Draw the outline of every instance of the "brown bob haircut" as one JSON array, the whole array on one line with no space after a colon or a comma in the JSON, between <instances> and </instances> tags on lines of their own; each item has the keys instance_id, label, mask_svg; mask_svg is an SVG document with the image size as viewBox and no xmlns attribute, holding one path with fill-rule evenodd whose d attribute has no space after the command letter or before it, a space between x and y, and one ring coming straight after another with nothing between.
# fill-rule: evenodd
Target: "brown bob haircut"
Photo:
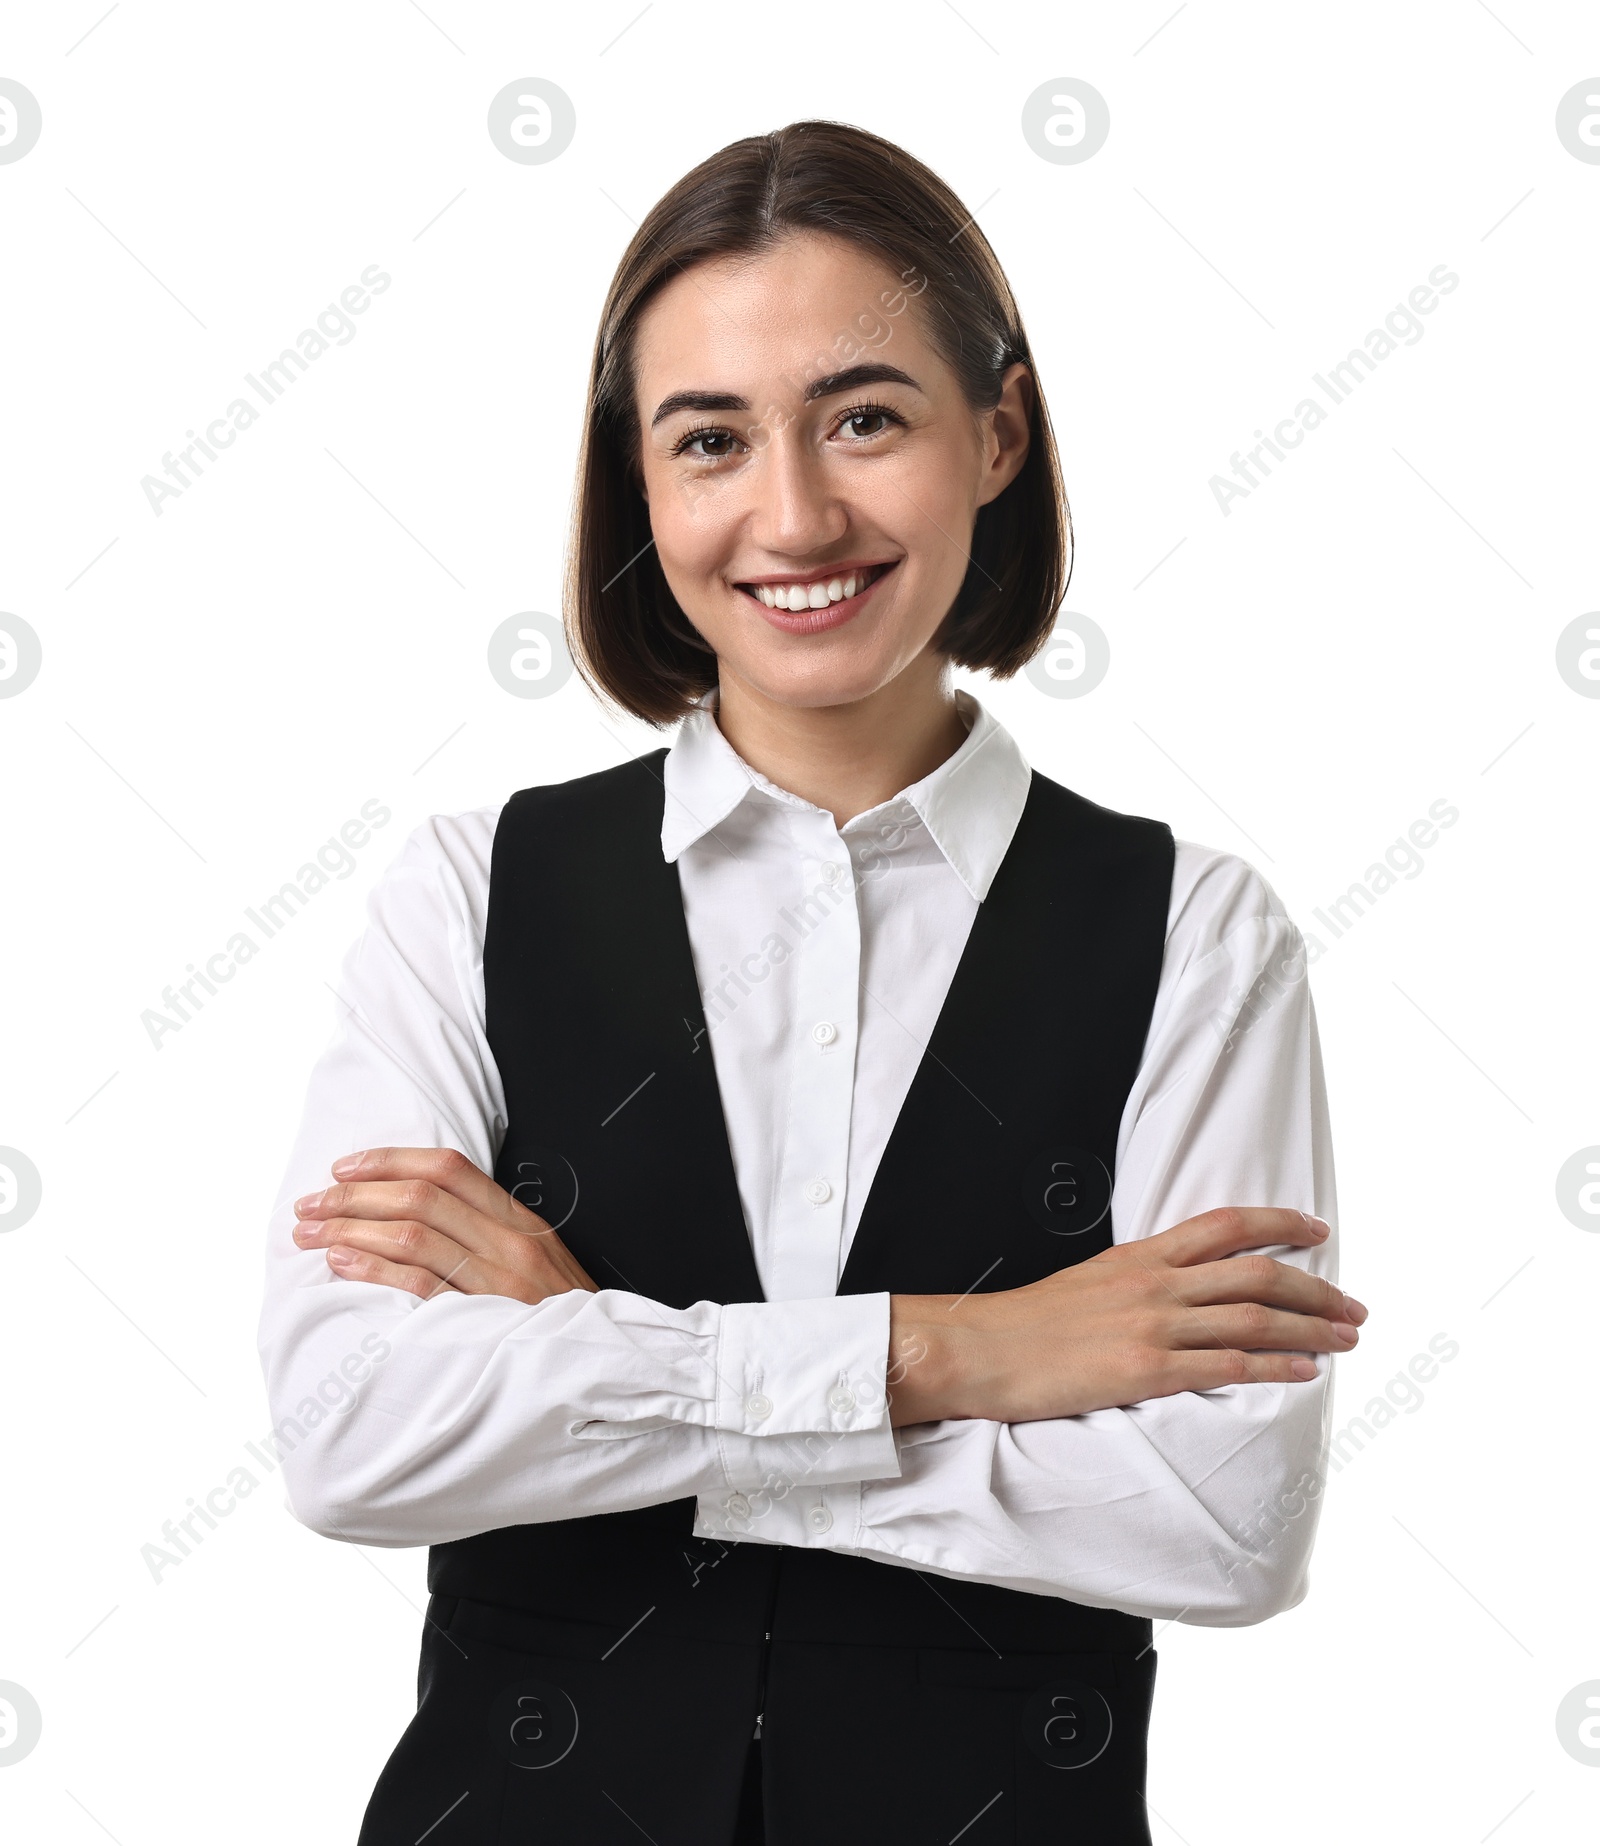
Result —
<instances>
[{"instance_id":1,"label":"brown bob haircut","mask_svg":"<svg viewBox=\"0 0 1600 1846\"><path fill-rule=\"evenodd\" d=\"M883 138L849 125L813 119L731 143L688 172L652 208L624 252L604 305L593 357L566 575L565 622L569 646L582 676L598 693L652 725L671 724L717 682L717 657L679 609L661 569L637 475L641 439L635 401L634 347L643 309L669 280L707 259L756 254L795 233L830 233L873 253L901 278L974 413L994 408L1006 368L1021 360L1035 377L1029 451L1017 478L977 512L966 577L932 645L961 666L1003 678L1014 675L1047 640L1071 571L1071 525L1055 443L1019 311L995 253L956 195L929 168ZM837 347L823 359L848 365L861 356Z\"/></svg>"}]
</instances>

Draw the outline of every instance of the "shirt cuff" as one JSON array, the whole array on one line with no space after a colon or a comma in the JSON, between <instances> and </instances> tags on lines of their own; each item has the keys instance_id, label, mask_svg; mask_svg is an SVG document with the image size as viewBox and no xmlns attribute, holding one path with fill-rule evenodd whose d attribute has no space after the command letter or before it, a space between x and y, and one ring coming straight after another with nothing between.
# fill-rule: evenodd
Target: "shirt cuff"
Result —
<instances>
[{"instance_id":1,"label":"shirt cuff","mask_svg":"<svg viewBox=\"0 0 1600 1846\"><path fill-rule=\"evenodd\" d=\"M705 1301L671 1318L674 1338L667 1351L679 1369L675 1388L653 1373L650 1390L617 1394L606 1415L582 1417L568 1425L570 1435L583 1440L620 1440L695 1424L710 1437L722 1495L760 1488L779 1494L801 1485L816 1489L899 1477L900 1459L886 1394L890 1296L886 1294L721 1305ZM654 1333L668 1312L634 1295L606 1291L585 1300L608 1305L606 1312L621 1327L634 1309L648 1310L639 1330Z\"/></svg>"},{"instance_id":2,"label":"shirt cuff","mask_svg":"<svg viewBox=\"0 0 1600 1846\"><path fill-rule=\"evenodd\" d=\"M885 1379L888 1358L890 1295L885 1293L791 1301L727 1304L720 1309L716 1359L717 1387L713 1426L731 1436L758 1438L805 1436L844 1437L874 1433L888 1427Z\"/></svg>"},{"instance_id":3,"label":"shirt cuff","mask_svg":"<svg viewBox=\"0 0 1600 1846\"><path fill-rule=\"evenodd\" d=\"M900 1476L900 1461L886 1396L890 1296L886 1293L767 1303L728 1304L720 1310L715 1426L726 1485L736 1494L754 1491L786 1492L802 1484L813 1489Z\"/></svg>"}]
</instances>

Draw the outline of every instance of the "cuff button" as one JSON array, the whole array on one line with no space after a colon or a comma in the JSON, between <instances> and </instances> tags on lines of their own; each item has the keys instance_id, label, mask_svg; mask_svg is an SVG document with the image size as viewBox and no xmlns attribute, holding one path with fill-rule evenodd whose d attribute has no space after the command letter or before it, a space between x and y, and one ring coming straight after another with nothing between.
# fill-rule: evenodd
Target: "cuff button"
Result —
<instances>
[{"instance_id":1,"label":"cuff button","mask_svg":"<svg viewBox=\"0 0 1600 1846\"><path fill-rule=\"evenodd\" d=\"M755 1421L763 1420L771 1415L774 1407L772 1401L764 1394L758 1392L751 1395L745 1400L745 1410L748 1417Z\"/></svg>"},{"instance_id":2,"label":"cuff button","mask_svg":"<svg viewBox=\"0 0 1600 1846\"><path fill-rule=\"evenodd\" d=\"M845 1414L854 1409L857 1401L855 1394L848 1386L836 1385L827 1394L827 1406L836 1413Z\"/></svg>"},{"instance_id":3,"label":"cuff button","mask_svg":"<svg viewBox=\"0 0 1600 1846\"><path fill-rule=\"evenodd\" d=\"M830 1510L824 1505L819 1504L810 1509L807 1515L807 1524L812 1531L820 1534L828 1531L833 1523L833 1517Z\"/></svg>"}]
</instances>

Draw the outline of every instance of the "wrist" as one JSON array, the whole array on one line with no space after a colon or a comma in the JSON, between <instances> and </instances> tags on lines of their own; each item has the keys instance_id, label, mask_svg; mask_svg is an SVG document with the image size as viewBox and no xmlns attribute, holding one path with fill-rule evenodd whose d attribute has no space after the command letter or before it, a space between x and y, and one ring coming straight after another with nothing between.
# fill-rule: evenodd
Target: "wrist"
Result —
<instances>
[{"instance_id":1,"label":"wrist","mask_svg":"<svg viewBox=\"0 0 1600 1846\"><path fill-rule=\"evenodd\" d=\"M968 1331L954 1324L949 1311L957 1297L892 1295L890 1305L890 1330L886 1389L890 1404L890 1421L894 1427L972 1415L966 1403L970 1339Z\"/></svg>"}]
</instances>

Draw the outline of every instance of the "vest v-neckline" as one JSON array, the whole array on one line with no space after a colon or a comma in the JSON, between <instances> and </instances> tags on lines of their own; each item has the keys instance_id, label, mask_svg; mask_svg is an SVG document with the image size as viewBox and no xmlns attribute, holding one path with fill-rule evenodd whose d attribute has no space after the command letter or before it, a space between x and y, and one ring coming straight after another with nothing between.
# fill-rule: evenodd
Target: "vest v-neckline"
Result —
<instances>
[{"instance_id":1,"label":"vest v-neckline","mask_svg":"<svg viewBox=\"0 0 1600 1846\"><path fill-rule=\"evenodd\" d=\"M881 1178L904 1153L905 1145L933 1104L932 1092L944 1077L960 1082L940 1055L957 1035L957 1022L969 1016L977 991L987 983L1001 950L1013 909L1007 898L1016 880L1006 878L1006 867L1016 853L1018 840L1027 837L1037 781L1035 777L1011 843L985 899L980 904L935 1021L857 1217L856 1229L836 1284L836 1294L856 1292L850 1286L871 1261L888 1232L890 1213L877 1207ZM677 862L663 861L661 923L680 977L688 979L697 995L699 990ZM754 1240L745 1218L719 1084L713 1087L716 1122L717 1157L733 1193L740 1199L741 1267L747 1266L757 1292L748 1299L766 1301L754 1252ZM699 1008L700 1047L709 1049L710 1033ZM666 750L656 754L664 762Z\"/></svg>"}]
</instances>

